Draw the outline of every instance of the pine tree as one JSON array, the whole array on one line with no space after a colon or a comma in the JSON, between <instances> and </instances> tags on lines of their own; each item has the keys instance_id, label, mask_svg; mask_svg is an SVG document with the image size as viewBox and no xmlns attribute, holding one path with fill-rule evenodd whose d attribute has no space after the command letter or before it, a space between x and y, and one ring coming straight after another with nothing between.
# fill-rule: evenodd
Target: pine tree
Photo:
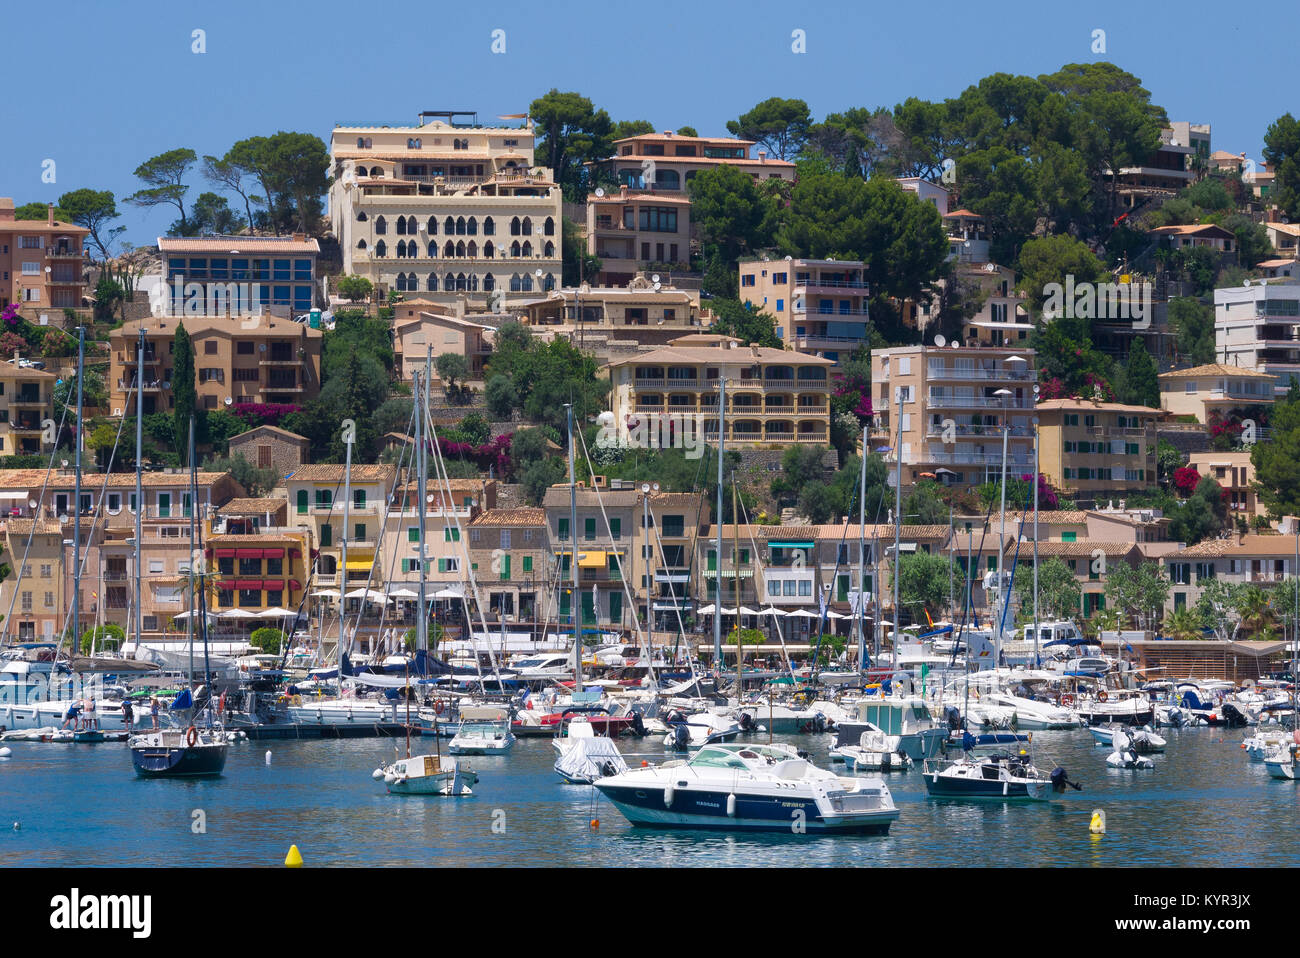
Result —
<instances>
[{"instance_id":1,"label":"pine tree","mask_svg":"<svg viewBox=\"0 0 1300 958\"><path fill-rule=\"evenodd\" d=\"M173 367L171 385L174 407L173 417L175 440L182 464L189 465L189 423L196 406L196 392L194 358L192 343L182 324L178 324L173 346Z\"/></svg>"},{"instance_id":2,"label":"pine tree","mask_svg":"<svg viewBox=\"0 0 1300 958\"><path fill-rule=\"evenodd\" d=\"M1128 399L1136 404L1160 409L1160 397L1156 366L1141 339L1136 339L1130 354L1127 366L1127 387Z\"/></svg>"}]
</instances>

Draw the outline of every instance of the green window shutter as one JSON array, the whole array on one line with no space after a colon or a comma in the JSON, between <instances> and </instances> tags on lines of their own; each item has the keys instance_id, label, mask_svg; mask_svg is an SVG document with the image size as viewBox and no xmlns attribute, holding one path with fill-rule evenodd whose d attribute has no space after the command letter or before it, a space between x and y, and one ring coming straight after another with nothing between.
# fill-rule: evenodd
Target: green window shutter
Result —
<instances>
[{"instance_id":1,"label":"green window shutter","mask_svg":"<svg viewBox=\"0 0 1300 958\"><path fill-rule=\"evenodd\" d=\"M326 522L321 528L321 546L332 546L332 526Z\"/></svg>"},{"instance_id":2,"label":"green window shutter","mask_svg":"<svg viewBox=\"0 0 1300 958\"><path fill-rule=\"evenodd\" d=\"M584 625L595 625L597 620L595 599L590 591L584 591L581 598L582 620Z\"/></svg>"},{"instance_id":3,"label":"green window shutter","mask_svg":"<svg viewBox=\"0 0 1300 958\"><path fill-rule=\"evenodd\" d=\"M354 525L354 538L358 540L364 540L366 537L366 525L363 523L358 523Z\"/></svg>"},{"instance_id":4,"label":"green window shutter","mask_svg":"<svg viewBox=\"0 0 1300 958\"><path fill-rule=\"evenodd\" d=\"M307 490L303 489L297 492L297 513L301 515L308 512L309 495Z\"/></svg>"},{"instance_id":5,"label":"green window shutter","mask_svg":"<svg viewBox=\"0 0 1300 958\"><path fill-rule=\"evenodd\" d=\"M847 601L848 597L849 575L839 575L837 578L837 601Z\"/></svg>"},{"instance_id":6,"label":"green window shutter","mask_svg":"<svg viewBox=\"0 0 1300 958\"><path fill-rule=\"evenodd\" d=\"M987 556L987 566L988 570L996 570L997 566L997 556Z\"/></svg>"},{"instance_id":7,"label":"green window shutter","mask_svg":"<svg viewBox=\"0 0 1300 958\"><path fill-rule=\"evenodd\" d=\"M741 549L740 552L740 559L739 561L741 565L745 565L749 564L749 549Z\"/></svg>"},{"instance_id":8,"label":"green window shutter","mask_svg":"<svg viewBox=\"0 0 1300 958\"><path fill-rule=\"evenodd\" d=\"M565 518L558 518L558 539L562 541L568 540L569 536L569 519Z\"/></svg>"},{"instance_id":9,"label":"green window shutter","mask_svg":"<svg viewBox=\"0 0 1300 958\"><path fill-rule=\"evenodd\" d=\"M623 595L619 592L611 592L609 600L610 618L612 622L618 623L622 621L622 605Z\"/></svg>"},{"instance_id":10,"label":"green window shutter","mask_svg":"<svg viewBox=\"0 0 1300 958\"><path fill-rule=\"evenodd\" d=\"M354 490L354 500L353 504L356 509L366 509L366 491L363 489Z\"/></svg>"},{"instance_id":11,"label":"green window shutter","mask_svg":"<svg viewBox=\"0 0 1300 958\"><path fill-rule=\"evenodd\" d=\"M523 572L530 573L533 571L533 556L525 556L523 559Z\"/></svg>"},{"instance_id":12,"label":"green window shutter","mask_svg":"<svg viewBox=\"0 0 1300 958\"><path fill-rule=\"evenodd\" d=\"M609 519L612 539L617 540L621 539L621 518L615 517Z\"/></svg>"},{"instance_id":13,"label":"green window shutter","mask_svg":"<svg viewBox=\"0 0 1300 958\"><path fill-rule=\"evenodd\" d=\"M716 549L712 549L708 551L707 562L707 571L712 572L717 571L717 556Z\"/></svg>"},{"instance_id":14,"label":"green window shutter","mask_svg":"<svg viewBox=\"0 0 1300 958\"><path fill-rule=\"evenodd\" d=\"M584 519L584 536L586 540L594 540L596 537L596 521L594 517Z\"/></svg>"},{"instance_id":15,"label":"green window shutter","mask_svg":"<svg viewBox=\"0 0 1300 958\"><path fill-rule=\"evenodd\" d=\"M418 527L408 527L408 543L418 543L420 536L420 531Z\"/></svg>"},{"instance_id":16,"label":"green window shutter","mask_svg":"<svg viewBox=\"0 0 1300 958\"><path fill-rule=\"evenodd\" d=\"M561 595L560 600L560 614L563 616L569 616L571 613L571 596L569 591L565 590Z\"/></svg>"},{"instance_id":17,"label":"green window shutter","mask_svg":"<svg viewBox=\"0 0 1300 958\"><path fill-rule=\"evenodd\" d=\"M571 553L565 553L562 555L561 566L563 572L568 573L571 569Z\"/></svg>"},{"instance_id":18,"label":"green window shutter","mask_svg":"<svg viewBox=\"0 0 1300 958\"><path fill-rule=\"evenodd\" d=\"M511 578L511 556L507 553L503 558L502 572L499 577L503 580L507 580Z\"/></svg>"},{"instance_id":19,"label":"green window shutter","mask_svg":"<svg viewBox=\"0 0 1300 958\"><path fill-rule=\"evenodd\" d=\"M446 558L438 558L438 572L446 572Z\"/></svg>"},{"instance_id":20,"label":"green window shutter","mask_svg":"<svg viewBox=\"0 0 1300 958\"><path fill-rule=\"evenodd\" d=\"M1072 531L1062 533L1062 541L1072 543L1077 541L1077 533Z\"/></svg>"}]
</instances>

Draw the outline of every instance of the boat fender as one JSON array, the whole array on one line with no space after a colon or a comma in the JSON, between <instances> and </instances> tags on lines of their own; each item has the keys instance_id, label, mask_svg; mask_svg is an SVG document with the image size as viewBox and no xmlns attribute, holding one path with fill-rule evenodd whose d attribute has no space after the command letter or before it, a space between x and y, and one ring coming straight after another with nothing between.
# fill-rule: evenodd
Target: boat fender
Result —
<instances>
[{"instance_id":1,"label":"boat fender","mask_svg":"<svg viewBox=\"0 0 1300 958\"><path fill-rule=\"evenodd\" d=\"M188 746L192 747L196 745L198 740L198 731L196 727L192 725L187 729L186 736L186 742Z\"/></svg>"},{"instance_id":2,"label":"boat fender","mask_svg":"<svg viewBox=\"0 0 1300 958\"><path fill-rule=\"evenodd\" d=\"M673 786L669 785L664 787L664 801L665 807L670 809L673 803L675 792Z\"/></svg>"},{"instance_id":3,"label":"boat fender","mask_svg":"<svg viewBox=\"0 0 1300 958\"><path fill-rule=\"evenodd\" d=\"M728 795L726 810L729 817L736 817L736 797L734 793Z\"/></svg>"},{"instance_id":4,"label":"boat fender","mask_svg":"<svg viewBox=\"0 0 1300 958\"><path fill-rule=\"evenodd\" d=\"M435 713L439 715L443 715L445 707L443 702L440 700L436 702L434 707Z\"/></svg>"}]
</instances>

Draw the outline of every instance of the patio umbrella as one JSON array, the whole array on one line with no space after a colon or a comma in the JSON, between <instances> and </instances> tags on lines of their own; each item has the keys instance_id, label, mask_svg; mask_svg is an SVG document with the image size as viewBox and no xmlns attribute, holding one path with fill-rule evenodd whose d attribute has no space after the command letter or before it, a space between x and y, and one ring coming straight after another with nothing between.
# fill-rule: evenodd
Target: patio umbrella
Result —
<instances>
[{"instance_id":1,"label":"patio umbrella","mask_svg":"<svg viewBox=\"0 0 1300 958\"><path fill-rule=\"evenodd\" d=\"M257 616L261 618L283 618L295 616L295 612L279 607L272 607L262 611Z\"/></svg>"},{"instance_id":2,"label":"patio umbrella","mask_svg":"<svg viewBox=\"0 0 1300 958\"><path fill-rule=\"evenodd\" d=\"M328 598L336 600L340 598L340 593L336 591L326 590L321 590L310 593L311 597Z\"/></svg>"},{"instance_id":3,"label":"patio umbrella","mask_svg":"<svg viewBox=\"0 0 1300 958\"><path fill-rule=\"evenodd\" d=\"M451 589L443 589L433 594L433 598L438 599L460 599L464 598L463 594Z\"/></svg>"},{"instance_id":4,"label":"patio umbrella","mask_svg":"<svg viewBox=\"0 0 1300 958\"><path fill-rule=\"evenodd\" d=\"M757 614L760 616L779 616L783 617L789 614L774 607L767 607Z\"/></svg>"},{"instance_id":5,"label":"patio umbrella","mask_svg":"<svg viewBox=\"0 0 1300 958\"><path fill-rule=\"evenodd\" d=\"M711 615L715 613L716 609L714 604L709 604L698 609L696 614L705 615Z\"/></svg>"},{"instance_id":6,"label":"patio umbrella","mask_svg":"<svg viewBox=\"0 0 1300 958\"><path fill-rule=\"evenodd\" d=\"M193 611L187 611L178 614L172 617L173 619L184 620L194 617L198 617L198 613ZM217 618L217 613L208 612L207 615L209 619Z\"/></svg>"},{"instance_id":7,"label":"patio umbrella","mask_svg":"<svg viewBox=\"0 0 1300 958\"><path fill-rule=\"evenodd\" d=\"M738 610L740 615L754 616L760 614L752 609L742 606Z\"/></svg>"},{"instance_id":8,"label":"patio umbrella","mask_svg":"<svg viewBox=\"0 0 1300 958\"><path fill-rule=\"evenodd\" d=\"M816 614L803 609L798 609L785 614L790 617L818 618L820 617Z\"/></svg>"},{"instance_id":9,"label":"patio umbrella","mask_svg":"<svg viewBox=\"0 0 1300 958\"><path fill-rule=\"evenodd\" d=\"M834 611L827 611L827 617L833 619L842 619L851 618L851 616L849 615L838 613Z\"/></svg>"},{"instance_id":10,"label":"patio umbrella","mask_svg":"<svg viewBox=\"0 0 1300 958\"><path fill-rule=\"evenodd\" d=\"M415 592L408 589L402 588L387 594L391 598L418 598L418 593Z\"/></svg>"},{"instance_id":11,"label":"patio umbrella","mask_svg":"<svg viewBox=\"0 0 1300 958\"><path fill-rule=\"evenodd\" d=\"M236 608L219 614L221 618L236 619L243 619L258 618L259 614L239 608Z\"/></svg>"}]
</instances>

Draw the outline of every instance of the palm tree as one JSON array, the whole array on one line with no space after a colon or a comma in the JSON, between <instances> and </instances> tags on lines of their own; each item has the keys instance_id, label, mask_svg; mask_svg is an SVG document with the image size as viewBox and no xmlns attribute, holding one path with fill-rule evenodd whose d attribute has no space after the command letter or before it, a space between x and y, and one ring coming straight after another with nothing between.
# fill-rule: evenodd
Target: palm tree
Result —
<instances>
[{"instance_id":1,"label":"palm tree","mask_svg":"<svg viewBox=\"0 0 1300 958\"><path fill-rule=\"evenodd\" d=\"M1191 609L1185 606L1176 609L1165 619L1163 631L1170 638L1178 640L1188 640L1199 639L1203 637L1202 625L1199 616Z\"/></svg>"},{"instance_id":2,"label":"palm tree","mask_svg":"<svg viewBox=\"0 0 1300 958\"><path fill-rule=\"evenodd\" d=\"M1252 635L1270 627L1277 620L1271 605L1269 595L1262 589L1252 586L1244 598L1240 607L1242 630L1248 634Z\"/></svg>"}]
</instances>

